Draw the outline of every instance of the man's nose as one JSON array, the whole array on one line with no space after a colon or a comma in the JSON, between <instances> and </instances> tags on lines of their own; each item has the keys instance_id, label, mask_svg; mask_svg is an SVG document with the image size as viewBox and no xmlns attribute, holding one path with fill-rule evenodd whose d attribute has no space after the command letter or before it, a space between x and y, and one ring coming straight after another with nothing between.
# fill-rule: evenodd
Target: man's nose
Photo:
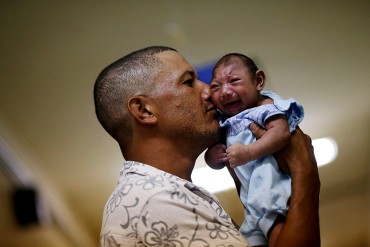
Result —
<instances>
[{"instance_id":1,"label":"man's nose","mask_svg":"<svg viewBox=\"0 0 370 247\"><path fill-rule=\"evenodd\" d=\"M202 83L202 87L203 85L201 96L204 100L208 101L210 99L211 95L210 89L209 85L203 82Z\"/></svg>"}]
</instances>

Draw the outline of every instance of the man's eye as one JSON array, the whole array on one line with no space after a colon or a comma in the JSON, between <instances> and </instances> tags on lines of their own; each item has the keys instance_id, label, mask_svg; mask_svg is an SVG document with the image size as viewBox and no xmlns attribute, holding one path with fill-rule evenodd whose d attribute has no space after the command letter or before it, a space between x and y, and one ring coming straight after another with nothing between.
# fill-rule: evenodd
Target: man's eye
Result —
<instances>
[{"instance_id":1,"label":"man's eye","mask_svg":"<svg viewBox=\"0 0 370 247\"><path fill-rule=\"evenodd\" d=\"M184 84L191 87L193 86L193 79L189 79L185 81Z\"/></svg>"}]
</instances>

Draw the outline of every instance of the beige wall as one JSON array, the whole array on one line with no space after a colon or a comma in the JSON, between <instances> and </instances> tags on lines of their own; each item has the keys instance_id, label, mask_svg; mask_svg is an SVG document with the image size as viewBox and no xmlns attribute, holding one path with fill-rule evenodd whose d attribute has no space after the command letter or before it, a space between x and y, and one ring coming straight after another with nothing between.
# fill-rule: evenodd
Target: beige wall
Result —
<instances>
[{"instance_id":1,"label":"beige wall","mask_svg":"<svg viewBox=\"0 0 370 247\"><path fill-rule=\"evenodd\" d=\"M94 241L91 236L87 233L86 226L81 225L80 219L74 213L74 212L66 202L62 192L60 192L52 181L45 174L40 166L41 162L34 158L29 148L22 138L14 134L13 128L10 127L6 120L0 112L0 150L1 152L0 165L0 240L1 246L14 247L29 246L36 247L66 247L89 246L98 246L98 237ZM21 227L16 221L12 197L16 189L20 187L27 187L30 186L36 190L38 207L41 207L40 222Z\"/></svg>"},{"instance_id":2,"label":"beige wall","mask_svg":"<svg viewBox=\"0 0 370 247\"><path fill-rule=\"evenodd\" d=\"M36 224L25 227L22 227L17 224L15 217L11 198L15 188L13 183L4 174L3 170L0 170L0 220L0 238L1 246L12 247L62 247L72 247L71 243L66 238L54 224L40 225Z\"/></svg>"}]
</instances>

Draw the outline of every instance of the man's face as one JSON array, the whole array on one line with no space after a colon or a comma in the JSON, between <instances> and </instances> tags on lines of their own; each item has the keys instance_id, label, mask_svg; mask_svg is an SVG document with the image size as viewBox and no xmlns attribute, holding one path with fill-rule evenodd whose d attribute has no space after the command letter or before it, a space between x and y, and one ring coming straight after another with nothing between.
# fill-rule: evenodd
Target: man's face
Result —
<instances>
[{"instance_id":1,"label":"man's face","mask_svg":"<svg viewBox=\"0 0 370 247\"><path fill-rule=\"evenodd\" d=\"M190 64L178 53L173 51L167 51L156 55L164 62L165 67L156 79L157 84L154 102L157 106L157 114L161 130L172 138L193 142L195 147L196 144L207 145L214 143L218 138L220 127L216 119L217 115L216 107L211 103L209 86L197 79L197 74Z\"/></svg>"},{"instance_id":2,"label":"man's face","mask_svg":"<svg viewBox=\"0 0 370 247\"><path fill-rule=\"evenodd\" d=\"M259 93L256 81L247 68L239 61L235 61L235 62L219 66L214 72L214 76L210 85L212 97L212 100L216 107L224 113L231 116L238 114L240 112L252 107L255 107L258 101L258 95Z\"/></svg>"}]
</instances>

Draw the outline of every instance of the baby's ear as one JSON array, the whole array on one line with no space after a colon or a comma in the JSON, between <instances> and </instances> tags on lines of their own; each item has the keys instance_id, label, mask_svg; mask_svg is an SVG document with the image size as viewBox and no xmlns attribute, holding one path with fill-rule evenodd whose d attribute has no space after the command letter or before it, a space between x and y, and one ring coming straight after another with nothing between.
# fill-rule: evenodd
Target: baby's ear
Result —
<instances>
[{"instance_id":1,"label":"baby's ear","mask_svg":"<svg viewBox=\"0 0 370 247\"><path fill-rule=\"evenodd\" d=\"M265 78L265 73L261 70L257 70L256 73L256 86L257 90L261 91L264 88L265 84L266 76Z\"/></svg>"},{"instance_id":2,"label":"baby's ear","mask_svg":"<svg viewBox=\"0 0 370 247\"><path fill-rule=\"evenodd\" d=\"M152 124L157 122L157 118L154 112L154 107L152 107L150 100L143 96L134 96L129 99L128 104L128 109L136 121L137 121L143 124Z\"/></svg>"}]
</instances>

